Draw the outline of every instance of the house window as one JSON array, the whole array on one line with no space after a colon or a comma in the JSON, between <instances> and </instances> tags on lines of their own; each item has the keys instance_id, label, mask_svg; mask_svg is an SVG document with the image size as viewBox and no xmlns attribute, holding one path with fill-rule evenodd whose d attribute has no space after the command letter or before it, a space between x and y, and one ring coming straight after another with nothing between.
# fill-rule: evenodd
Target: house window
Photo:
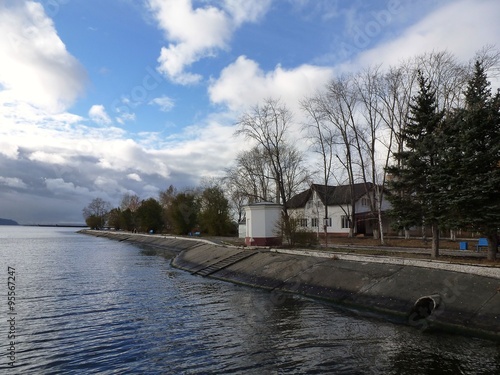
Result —
<instances>
[{"instance_id":1,"label":"house window","mask_svg":"<svg viewBox=\"0 0 500 375\"><path fill-rule=\"evenodd\" d=\"M331 227L332 225L332 223L331 218L325 218L323 219L323 223L324 227L326 225L327 227Z\"/></svg>"},{"instance_id":2,"label":"house window","mask_svg":"<svg viewBox=\"0 0 500 375\"><path fill-rule=\"evenodd\" d=\"M318 227L318 220L319 222L318 218L312 218L311 223L312 227Z\"/></svg>"},{"instance_id":3,"label":"house window","mask_svg":"<svg viewBox=\"0 0 500 375\"><path fill-rule=\"evenodd\" d=\"M341 216L341 228L345 229L346 228L350 228L350 221L348 216Z\"/></svg>"},{"instance_id":4,"label":"house window","mask_svg":"<svg viewBox=\"0 0 500 375\"><path fill-rule=\"evenodd\" d=\"M303 219L299 219L299 225L302 227L307 227L307 218L301 218Z\"/></svg>"},{"instance_id":5,"label":"house window","mask_svg":"<svg viewBox=\"0 0 500 375\"><path fill-rule=\"evenodd\" d=\"M369 206L369 202L368 198L362 198L361 201L361 205L364 206Z\"/></svg>"}]
</instances>

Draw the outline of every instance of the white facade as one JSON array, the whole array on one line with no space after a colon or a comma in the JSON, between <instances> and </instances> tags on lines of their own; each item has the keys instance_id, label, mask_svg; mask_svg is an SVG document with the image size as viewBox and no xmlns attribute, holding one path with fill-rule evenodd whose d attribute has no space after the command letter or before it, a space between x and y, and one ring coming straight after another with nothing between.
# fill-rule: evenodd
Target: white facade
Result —
<instances>
[{"instance_id":1,"label":"white facade","mask_svg":"<svg viewBox=\"0 0 500 375\"><path fill-rule=\"evenodd\" d=\"M276 234L277 230L277 226L281 217L282 207L283 206L273 203L264 202L262 203L253 204L245 207L246 219L246 232L245 241L248 246L267 246L279 244L280 240Z\"/></svg>"},{"instance_id":2,"label":"white facade","mask_svg":"<svg viewBox=\"0 0 500 375\"><path fill-rule=\"evenodd\" d=\"M325 211L323 201L316 189L311 189L311 193L306 202L299 207L289 208L289 212L291 216L299 220L300 226L314 232L320 234L324 234L324 223L327 222L327 234L342 236L348 236L350 231L351 209L351 203L341 203L328 206L327 220L325 220ZM356 218L356 232L360 234L373 234L373 230L377 230L380 228L372 228L376 221L367 219L371 214L370 206L370 202L368 194L364 194L357 199L355 204ZM390 208L390 203L384 199L382 201L382 213ZM388 231L388 223L384 221L384 232Z\"/></svg>"}]
</instances>

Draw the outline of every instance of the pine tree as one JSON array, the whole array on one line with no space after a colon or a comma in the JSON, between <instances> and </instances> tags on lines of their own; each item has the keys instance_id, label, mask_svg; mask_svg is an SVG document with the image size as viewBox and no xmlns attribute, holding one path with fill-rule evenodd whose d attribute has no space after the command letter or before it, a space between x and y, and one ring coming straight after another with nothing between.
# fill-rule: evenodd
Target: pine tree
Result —
<instances>
[{"instance_id":1,"label":"pine tree","mask_svg":"<svg viewBox=\"0 0 500 375\"><path fill-rule=\"evenodd\" d=\"M431 225L433 233L432 250L431 255L434 259L439 256L439 233L440 223L446 215L446 206L443 199L445 195L446 187L443 148L445 142L444 127L444 113L438 110L435 92L425 78L419 73L419 93L413 99L408 123L400 135L405 145L404 150L395 154L397 164L387 169L392 176L389 187L392 192L390 199L393 207L392 216L397 218L404 228L414 225Z\"/></svg>"},{"instance_id":2,"label":"pine tree","mask_svg":"<svg viewBox=\"0 0 500 375\"><path fill-rule=\"evenodd\" d=\"M455 151L450 164L450 183L452 187L451 202L454 214L453 218L461 226L481 233L489 239L488 259L492 260L496 259L498 240L498 229L500 225L500 91L492 96L490 86L482 64L478 61L475 65L475 72L468 84L465 94L465 106L455 112L450 121L450 128L454 135L450 140Z\"/></svg>"}]
</instances>

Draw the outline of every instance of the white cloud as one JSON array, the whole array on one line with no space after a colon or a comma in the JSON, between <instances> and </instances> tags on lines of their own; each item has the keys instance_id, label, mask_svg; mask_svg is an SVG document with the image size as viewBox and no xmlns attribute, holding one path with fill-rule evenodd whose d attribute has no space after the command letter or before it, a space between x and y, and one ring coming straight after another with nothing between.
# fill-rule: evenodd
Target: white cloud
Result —
<instances>
[{"instance_id":1,"label":"white cloud","mask_svg":"<svg viewBox=\"0 0 500 375\"><path fill-rule=\"evenodd\" d=\"M25 102L53 113L63 110L70 106L79 95L83 92L86 80L86 73L80 64L66 49L64 44L59 37L51 19L47 17L41 4L33 1L0 2L0 57L0 90L3 86L1 101L10 103Z\"/></svg>"},{"instance_id":2,"label":"white cloud","mask_svg":"<svg viewBox=\"0 0 500 375\"><path fill-rule=\"evenodd\" d=\"M94 105L90 108L89 112L89 115L90 119L96 123L103 125L107 125L112 123L111 119L107 113L104 106L102 105Z\"/></svg>"},{"instance_id":3,"label":"white cloud","mask_svg":"<svg viewBox=\"0 0 500 375\"><path fill-rule=\"evenodd\" d=\"M0 185L1 185L13 188L19 188L23 189L27 188L27 186L20 178L4 177L0 176Z\"/></svg>"},{"instance_id":4,"label":"white cloud","mask_svg":"<svg viewBox=\"0 0 500 375\"><path fill-rule=\"evenodd\" d=\"M187 85L199 82L202 78L200 75L184 71L186 67L203 58L213 56L218 50L226 48L234 30L244 22L255 22L266 12L271 0L256 2L241 0L226 0L223 4L223 8L218 8L212 5L193 9L192 0L149 0L149 5L158 22L161 29L165 31L166 38L171 43L166 47L162 47L160 56L158 60L159 64L158 70L175 83Z\"/></svg>"},{"instance_id":5,"label":"white cloud","mask_svg":"<svg viewBox=\"0 0 500 375\"><path fill-rule=\"evenodd\" d=\"M150 105L156 105L160 107L160 110L164 112L168 112L173 109L174 105L174 101L170 98L166 96L162 96L154 99L149 102Z\"/></svg>"},{"instance_id":6,"label":"white cloud","mask_svg":"<svg viewBox=\"0 0 500 375\"><path fill-rule=\"evenodd\" d=\"M497 19L500 12L500 3L496 0L462 0L448 3L430 14L409 28L399 37L361 53L354 62L350 62L344 66L344 70L351 70L358 67L377 63L396 64L403 59L412 57L426 52L447 50L463 61L471 59L478 50L484 46L498 44L498 35L500 35L500 24Z\"/></svg>"},{"instance_id":7,"label":"white cloud","mask_svg":"<svg viewBox=\"0 0 500 375\"><path fill-rule=\"evenodd\" d=\"M135 181L140 182L142 181L141 177L136 173L130 173L132 174L128 174L127 177L128 178L131 180Z\"/></svg>"},{"instance_id":8,"label":"white cloud","mask_svg":"<svg viewBox=\"0 0 500 375\"><path fill-rule=\"evenodd\" d=\"M233 22L236 26L238 26L246 22L256 22L262 17L263 17L268 10L272 0L247 1L249 0L224 0L224 4L223 6L230 15L232 16Z\"/></svg>"},{"instance_id":9,"label":"white cloud","mask_svg":"<svg viewBox=\"0 0 500 375\"><path fill-rule=\"evenodd\" d=\"M264 72L255 61L251 60L244 56L240 56L234 63L223 69L219 78L211 83L209 90L210 99L214 103L227 105L233 111L243 111L254 105L261 103L263 99L271 97L282 99L289 107L297 107L301 99L323 88L326 82L333 77L333 69L310 65L302 65L293 69L285 69L278 65L273 71Z\"/></svg>"},{"instance_id":10,"label":"white cloud","mask_svg":"<svg viewBox=\"0 0 500 375\"><path fill-rule=\"evenodd\" d=\"M51 192L57 195L74 196L75 194L79 195L83 194L84 195L89 195L89 190L83 187L77 186L73 183L64 181L64 179L60 178L54 179L46 179L45 182L47 189Z\"/></svg>"},{"instance_id":11,"label":"white cloud","mask_svg":"<svg viewBox=\"0 0 500 375\"><path fill-rule=\"evenodd\" d=\"M28 158L32 161L36 161L51 164L65 164L66 162L65 158L62 155L51 152L39 151L34 151Z\"/></svg>"},{"instance_id":12,"label":"white cloud","mask_svg":"<svg viewBox=\"0 0 500 375\"><path fill-rule=\"evenodd\" d=\"M14 144L9 143L4 141L5 142L0 142L0 153L10 159L17 159L18 155L18 147Z\"/></svg>"},{"instance_id":13,"label":"white cloud","mask_svg":"<svg viewBox=\"0 0 500 375\"><path fill-rule=\"evenodd\" d=\"M121 116L116 117L116 121L120 124L124 126L125 122L131 121L135 121L136 119L136 114L134 113L123 113L119 115Z\"/></svg>"}]
</instances>

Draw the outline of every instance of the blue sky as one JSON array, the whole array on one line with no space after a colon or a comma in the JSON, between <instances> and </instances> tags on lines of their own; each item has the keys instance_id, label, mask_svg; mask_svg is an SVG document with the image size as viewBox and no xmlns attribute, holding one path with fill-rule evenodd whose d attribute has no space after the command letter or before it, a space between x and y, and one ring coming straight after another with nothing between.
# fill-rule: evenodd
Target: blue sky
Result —
<instances>
[{"instance_id":1,"label":"blue sky","mask_svg":"<svg viewBox=\"0 0 500 375\"><path fill-rule=\"evenodd\" d=\"M500 4L497 0L376 0L372 1L312 0L45 0L37 1L5 0L0 3L0 216L24 223L73 223L82 221L81 209L95 197L102 197L117 206L124 193L138 194L141 198L155 197L172 183L179 188L198 185L201 178L221 176L239 151L250 146L233 136L234 124L240 115L266 98L277 97L293 110L300 124L299 101L321 89L335 75L377 64L388 66L421 53L447 50L466 62L481 46L498 44Z\"/></svg>"}]
</instances>

